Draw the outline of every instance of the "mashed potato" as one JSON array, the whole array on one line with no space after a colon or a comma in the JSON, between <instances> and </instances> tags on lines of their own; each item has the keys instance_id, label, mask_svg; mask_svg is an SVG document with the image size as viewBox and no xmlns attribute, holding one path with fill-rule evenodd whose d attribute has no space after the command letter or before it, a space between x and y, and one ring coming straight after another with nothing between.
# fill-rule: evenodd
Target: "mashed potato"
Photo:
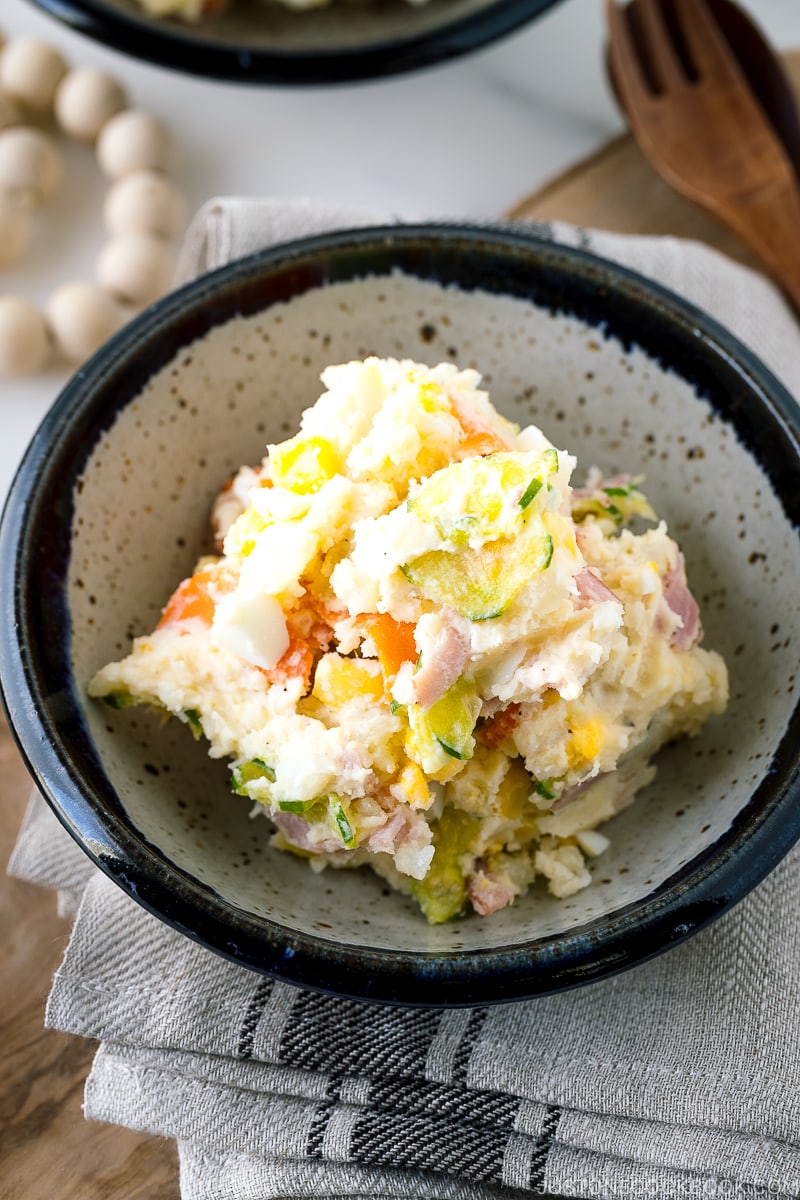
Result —
<instances>
[{"instance_id":1,"label":"mashed potato","mask_svg":"<svg viewBox=\"0 0 800 1200\"><path fill-rule=\"evenodd\" d=\"M175 715L208 740L211 756L231 758L231 787L272 819L275 845L306 857L313 867L367 865L415 898L430 922L443 922L471 908L484 916L506 906L540 877L554 896L565 897L590 884L589 862L609 844L596 828L627 805L655 773L651 757L666 740L694 732L727 702L727 674L720 656L699 646L702 630L680 551L629 475L605 479L594 469L580 489L570 486L575 460L533 426L520 430L496 413L475 371L375 358L329 367L322 376L326 391L304 414L298 435L271 447L259 468L243 468L218 499L212 519L220 554L202 561L172 595L153 634L136 639L129 657L100 669L88 690L117 706L145 703Z\"/></svg>"}]
</instances>

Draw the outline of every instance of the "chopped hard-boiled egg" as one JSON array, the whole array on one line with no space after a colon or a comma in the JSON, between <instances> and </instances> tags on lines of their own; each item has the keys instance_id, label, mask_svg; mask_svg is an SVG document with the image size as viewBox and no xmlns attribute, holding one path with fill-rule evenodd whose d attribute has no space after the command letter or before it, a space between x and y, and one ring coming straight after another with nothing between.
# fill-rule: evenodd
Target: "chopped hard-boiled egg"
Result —
<instances>
[{"instance_id":1,"label":"chopped hard-boiled egg","mask_svg":"<svg viewBox=\"0 0 800 1200\"><path fill-rule=\"evenodd\" d=\"M213 646L237 656L259 668L270 669L276 666L289 646L289 637L283 612L279 603L274 597L263 593L244 593L236 592L225 597L216 608L211 626L210 641Z\"/></svg>"}]
</instances>

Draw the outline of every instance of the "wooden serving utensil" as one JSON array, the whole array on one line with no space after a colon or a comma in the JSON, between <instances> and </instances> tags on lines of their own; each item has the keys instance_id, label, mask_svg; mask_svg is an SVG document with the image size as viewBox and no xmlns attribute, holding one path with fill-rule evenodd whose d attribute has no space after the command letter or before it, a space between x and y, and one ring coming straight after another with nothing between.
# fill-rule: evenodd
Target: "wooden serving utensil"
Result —
<instances>
[{"instance_id":1,"label":"wooden serving utensil","mask_svg":"<svg viewBox=\"0 0 800 1200\"><path fill-rule=\"evenodd\" d=\"M609 33L608 62L614 85L636 141L657 171L671 186L721 219L757 252L800 312L800 187L791 159L705 0L633 0L623 8L614 0L605 0Z\"/></svg>"}]
</instances>

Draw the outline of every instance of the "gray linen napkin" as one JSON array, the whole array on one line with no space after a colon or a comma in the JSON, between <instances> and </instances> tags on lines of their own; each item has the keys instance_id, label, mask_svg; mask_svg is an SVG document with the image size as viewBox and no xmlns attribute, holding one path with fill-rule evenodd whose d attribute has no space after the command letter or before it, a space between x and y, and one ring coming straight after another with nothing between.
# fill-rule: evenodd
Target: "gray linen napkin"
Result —
<instances>
[{"instance_id":1,"label":"gray linen napkin","mask_svg":"<svg viewBox=\"0 0 800 1200\"><path fill-rule=\"evenodd\" d=\"M38 796L33 798L9 870L58 891L62 911L77 914L69 948L54 981L46 1017L51 1026L102 1041L86 1086L85 1115L178 1139L183 1200L266 1200L273 1197L360 1196L491 1200L536 1194L588 1197L795 1197L800 1195L800 850L794 852L734 911L683 946L624 975L566 994L526 1003L453 1011L421 1011L356 1004L275 983L216 957L148 915L90 865ZM547 224L536 232L594 250L650 275L711 312L759 352L792 392L800 395L800 333L785 303L767 281L699 245L668 239L625 238ZM325 228L375 222L372 215L326 210L309 202L218 199L205 206L191 226L178 268L181 281L263 245Z\"/></svg>"}]
</instances>

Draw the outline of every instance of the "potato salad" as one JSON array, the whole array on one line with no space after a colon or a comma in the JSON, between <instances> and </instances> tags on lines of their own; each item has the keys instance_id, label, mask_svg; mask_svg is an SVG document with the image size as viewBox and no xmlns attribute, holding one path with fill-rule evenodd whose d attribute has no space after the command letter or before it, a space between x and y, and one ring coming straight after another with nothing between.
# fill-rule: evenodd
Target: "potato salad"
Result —
<instances>
[{"instance_id":1,"label":"potato salad","mask_svg":"<svg viewBox=\"0 0 800 1200\"><path fill-rule=\"evenodd\" d=\"M269 448L261 464L243 467L220 494L211 516L217 550L174 590L153 633L136 639L128 656L99 670L88 690L118 708L143 703L173 715L206 741L212 757L229 759L231 788L271 820L273 845L306 859L312 868L368 866L417 902L428 921L437 924L466 913L493 914L535 885L565 898L591 883L591 863L610 843L599 829L654 778L653 754L668 740L696 733L727 701L727 672L720 655L703 647L700 614L687 582L683 556L631 476L592 469L574 486L575 459L533 426L520 429L497 413L474 370L371 358L328 367L323 374L324 393L304 412L298 434Z\"/></svg>"}]
</instances>

